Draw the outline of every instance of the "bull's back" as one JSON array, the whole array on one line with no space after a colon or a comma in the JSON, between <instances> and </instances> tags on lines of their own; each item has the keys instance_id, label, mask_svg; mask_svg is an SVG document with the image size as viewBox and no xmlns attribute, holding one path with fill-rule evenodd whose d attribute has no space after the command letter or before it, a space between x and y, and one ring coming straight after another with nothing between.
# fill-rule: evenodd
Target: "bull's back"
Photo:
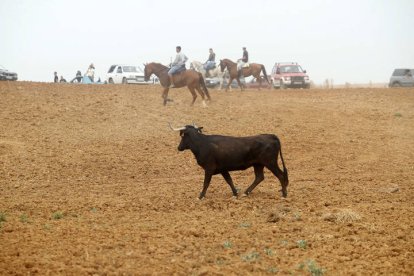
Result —
<instances>
[{"instance_id":1,"label":"bull's back","mask_svg":"<svg viewBox=\"0 0 414 276\"><path fill-rule=\"evenodd\" d=\"M279 146L278 138L272 134L262 134L262 135L243 137L219 136L211 136L210 145L215 158L217 169L221 171L244 170L256 164L261 164L270 158L275 157Z\"/></svg>"}]
</instances>

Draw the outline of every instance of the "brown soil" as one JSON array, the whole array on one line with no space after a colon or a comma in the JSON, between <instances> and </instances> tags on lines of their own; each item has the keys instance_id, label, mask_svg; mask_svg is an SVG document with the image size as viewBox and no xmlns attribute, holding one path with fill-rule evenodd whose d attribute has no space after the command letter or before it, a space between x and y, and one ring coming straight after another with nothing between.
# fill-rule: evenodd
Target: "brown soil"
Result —
<instances>
[{"instance_id":1,"label":"brown soil","mask_svg":"<svg viewBox=\"0 0 414 276\"><path fill-rule=\"evenodd\" d=\"M0 82L0 274L165 274L193 275L216 274L306 274L323 270L328 275L412 274L414 270L414 156L414 89L335 89L239 91L227 92L211 90L213 100L207 108L202 108L200 98L190 107L190 93L185 89L172 90L169 95L174 101L163 107L160 86L88 85L50 84L19 82ZM232 198L230 189L221 176L214 176L205 200L197 201L204 175L190 151L178 152L179 134L168 129L168 121L177 126L194 122L204 127L205 133L238 136L272 133L280 137L290 180L288 199L281 199L278 180L266 170L266 180L258 186L249 197ZM235 184L243 192L253 180L253 169L231 173Z\"/></svg>"}]
</instances>

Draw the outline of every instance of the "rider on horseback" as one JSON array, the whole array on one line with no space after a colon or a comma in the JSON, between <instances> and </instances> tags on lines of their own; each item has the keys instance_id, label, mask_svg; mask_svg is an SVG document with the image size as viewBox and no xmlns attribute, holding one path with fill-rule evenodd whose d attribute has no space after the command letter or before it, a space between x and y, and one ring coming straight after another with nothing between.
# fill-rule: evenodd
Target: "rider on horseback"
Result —
<instances>
[{"instance_id":1,"label":"rider on horseback","mask_svg":"<svg viewBox=\"0 0 414 276\"><path fill-rule=\"evenodd\" d=\"M206 72L206 75L208 75L208 71L211 69L214 69L216 65L215 60L215 53L214 53L212 48L210 48L209 51L209 55L208 59L203 66Z\"/></svg>"},{"instance_id":2,"label":"rider on horseback","mask_svg":"<svg viewBox=\"0 0 414 276\"><path fill-rule=\"evenodd\" d=\"M185 70L185 64L188 59L185 54L184 55L181 51L181 47L177 45L176 50L177 54L175 59L171 66L170 71L169 69L168 74L170 81L170 86L168 87L174 87L173 80L173 74L180 72L184 68Z\"/></svg>"},{"instance_id":3,"label":"rider on horseback","mask_svg":"<svg viewBox=\"0 0 414 276\"><path fill-rule=\"evenodd\" d=\"M238 77L240 78L242 74L242 70L246 63L248 63L248 53L245 46L244 48L243 46L243 57L240 59L238 59L237 68L238 73Z\"/></svg>"}]
</instances>

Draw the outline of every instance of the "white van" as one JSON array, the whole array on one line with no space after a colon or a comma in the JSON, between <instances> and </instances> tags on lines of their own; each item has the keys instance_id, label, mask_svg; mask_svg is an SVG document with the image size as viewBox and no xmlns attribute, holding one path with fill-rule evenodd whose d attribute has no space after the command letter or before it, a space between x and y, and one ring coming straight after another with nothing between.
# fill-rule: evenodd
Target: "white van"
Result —
<instances>
[{"instance_id":1,"label":"white van","mask_svg":"<svg viewBox=\"0 0 414 276\"><path fill-rule=\"evenodd\" d=\"M151 84L156 83L156 79L152 78L148 81L144 81L144 72L140 67L131 65L112 65L109 69L106 78L106 82L110 84L127 84L131 83L138 84Z\"/></svg>"}]
</instances>

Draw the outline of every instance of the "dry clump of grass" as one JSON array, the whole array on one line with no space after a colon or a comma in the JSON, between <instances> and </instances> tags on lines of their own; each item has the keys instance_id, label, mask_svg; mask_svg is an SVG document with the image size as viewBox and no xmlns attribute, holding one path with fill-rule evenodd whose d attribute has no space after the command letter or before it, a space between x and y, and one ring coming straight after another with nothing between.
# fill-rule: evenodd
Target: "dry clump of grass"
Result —
<instances>
[{"instance_id":1,"label":"dry clump of grass","mask_svg":"<svg viewBox=\"0 0 414 276\"><path fill-rule=\"evenodd\" d=\"M273 212L271 212L268 216L266 221L270 223L275 223L285 219L286 216L292 211L289 207L283 206L278 208Z\"/></svg>"},{"instance_id":2,"label":"dry clump of grass","mask_svg":"<svg viewBox=\"0 0 414 276\"><path fill-rule=\"evenodd\" d=\"M322 219L326 221L334 222L339 223L352 223L361 220L361 215L354 211L349 209L341 209L337 210L334 210L330 213L326 213L322 215Z\"/></svg>"}]
</instances>

